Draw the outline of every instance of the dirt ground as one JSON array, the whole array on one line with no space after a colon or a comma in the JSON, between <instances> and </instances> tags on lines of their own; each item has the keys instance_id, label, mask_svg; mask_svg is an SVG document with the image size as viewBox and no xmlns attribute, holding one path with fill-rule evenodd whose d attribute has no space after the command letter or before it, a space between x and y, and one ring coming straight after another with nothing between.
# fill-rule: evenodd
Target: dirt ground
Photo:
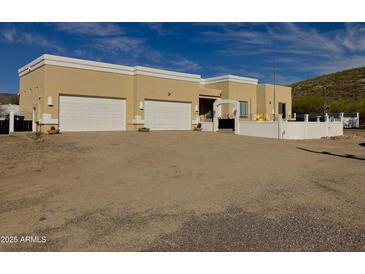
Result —
<instances>
[{"instance_id":1,"label":"dirt ground","mask_svg":"<svg viewBox=\"0 0 365 274\"><path fill-rule=\"evenodd\" d=\"M5 251L365 251L365 131L347 131L345 137L337 139L294 141L247 137L221 133L189 132L166 132L143 132L68 133L42 137L40 142L27 135L0 136L0 233L1 239L0 250Z\"/></svg>"}]
</instances>

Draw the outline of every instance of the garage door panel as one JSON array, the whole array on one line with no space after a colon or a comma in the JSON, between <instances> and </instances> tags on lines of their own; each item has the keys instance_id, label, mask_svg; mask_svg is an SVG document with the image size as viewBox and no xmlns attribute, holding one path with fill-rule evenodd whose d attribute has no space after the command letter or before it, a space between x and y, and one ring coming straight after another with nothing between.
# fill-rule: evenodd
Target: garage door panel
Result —
<instances>
[{"instance_id":1,"label":"garage door panel","mask_svg":"<svg viewBox=\"0 0 365 274\"><path fill-rule=\"evenodd\" d=\"M90 97L64 96L60 96L60 127L61 131L100 131L125 130L125 115L126 107L125 100L121 99L100 98Z\"/></svg>"},{"instance_id":2,"label":"garage door panel","mask_svg":"<svg viewBox=\"0 0 365 274\"><path fill-rule=\"evenodd\" d=\"M160 101L150 101L146 100L144 105L145 121L145 126L153 130L191 130L191 104L189 103L170 102Z\"/></svg>"}]
</instances>

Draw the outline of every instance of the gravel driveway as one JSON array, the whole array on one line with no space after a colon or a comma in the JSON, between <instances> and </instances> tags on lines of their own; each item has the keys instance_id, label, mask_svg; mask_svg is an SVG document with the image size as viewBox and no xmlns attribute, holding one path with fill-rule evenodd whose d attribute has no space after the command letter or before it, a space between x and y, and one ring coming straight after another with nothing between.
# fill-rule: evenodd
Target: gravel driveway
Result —
<instances>
[{"instance_id":1,"label":"gravel driveway","mask_svg":"<svg viewBox=\"0 0 365 274\"><path fill-rule=\"evenodd\" d=\"M38 141L27 135L0 136L0 232L1 238L0 250L38 251L365 251L365 145L365 134L360 131L349 131L347 136L339 139L296 141L257 138L218 133L165 131L144 133L134 132L71 133L43 137Z\"/></svg>"}]
</instances>

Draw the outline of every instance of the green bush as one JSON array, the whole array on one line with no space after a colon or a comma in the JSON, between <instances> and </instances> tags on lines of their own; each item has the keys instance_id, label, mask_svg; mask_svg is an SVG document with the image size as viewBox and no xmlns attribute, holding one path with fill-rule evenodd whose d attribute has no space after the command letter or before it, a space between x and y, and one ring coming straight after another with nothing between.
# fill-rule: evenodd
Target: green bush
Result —
<instances>
[{"instance_id":1,"label":"green bush","mask_svg":"<svg viewBox=\"0 0 365 274\"><path fill-rule=\"evenodd\" d=\"M293 112L300 113L309 113L322 112L323 100L323 98L319 96L298 96L293 99Z\"/></svg>"},{"instance_id":2,"label":"green bush","mask_svg":"<svg viewBox=\"0 0 365 274\"><path fill-rule=\"evenodd\" d=\"M365 98L363 99L359 99L355 101L345 100L347 99L328 100L328 108L329 106L328 113L351 112L359 112L360 118L360 124L364 125L365 121ZM323 97L319 96L298 96L293 99L293 113L319 113L323 112L322 105L323 107Z\"/></svg>"},{"instance_id":3,"label":"green bush","mask_svg":"<svg viewBox=\"0 0 365 274\"><path fill-rule=\"evenodd\" d=\"M0 99L0 104L14 104L18 105L19 103L19 96L15 95L13 96L11 96L3 98Z\"/></svg>"}]
</instances>

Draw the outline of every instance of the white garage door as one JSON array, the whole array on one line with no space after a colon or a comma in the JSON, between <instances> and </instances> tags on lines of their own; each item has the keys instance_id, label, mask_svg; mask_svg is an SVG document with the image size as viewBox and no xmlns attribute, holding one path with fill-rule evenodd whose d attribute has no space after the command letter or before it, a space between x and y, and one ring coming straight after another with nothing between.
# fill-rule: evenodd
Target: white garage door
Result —
<instances>
[{"instance_id":1,"label":"white garage door","mask_svg":"<svg viewBox=\"0 0 365 274\"><path fill-rule=\"evenodd\" d=\"M150 101L146 100L144 103L144 108L145 126L153 130L191 130L191 103L166 102L162 101Z\"/></svg>"},{"instance_id":2,"label":"white garage door","mask_svg":"<svg viewBox=\"0 0 365 274\"><path fill-rule=\"evenodd\" d=\"M60 96L59 123L61 131L102 131L125 130L125 125L126 105L125 100L121 99L100 98L92 97L61 96Z\"/></svg>"}]
</instances>

